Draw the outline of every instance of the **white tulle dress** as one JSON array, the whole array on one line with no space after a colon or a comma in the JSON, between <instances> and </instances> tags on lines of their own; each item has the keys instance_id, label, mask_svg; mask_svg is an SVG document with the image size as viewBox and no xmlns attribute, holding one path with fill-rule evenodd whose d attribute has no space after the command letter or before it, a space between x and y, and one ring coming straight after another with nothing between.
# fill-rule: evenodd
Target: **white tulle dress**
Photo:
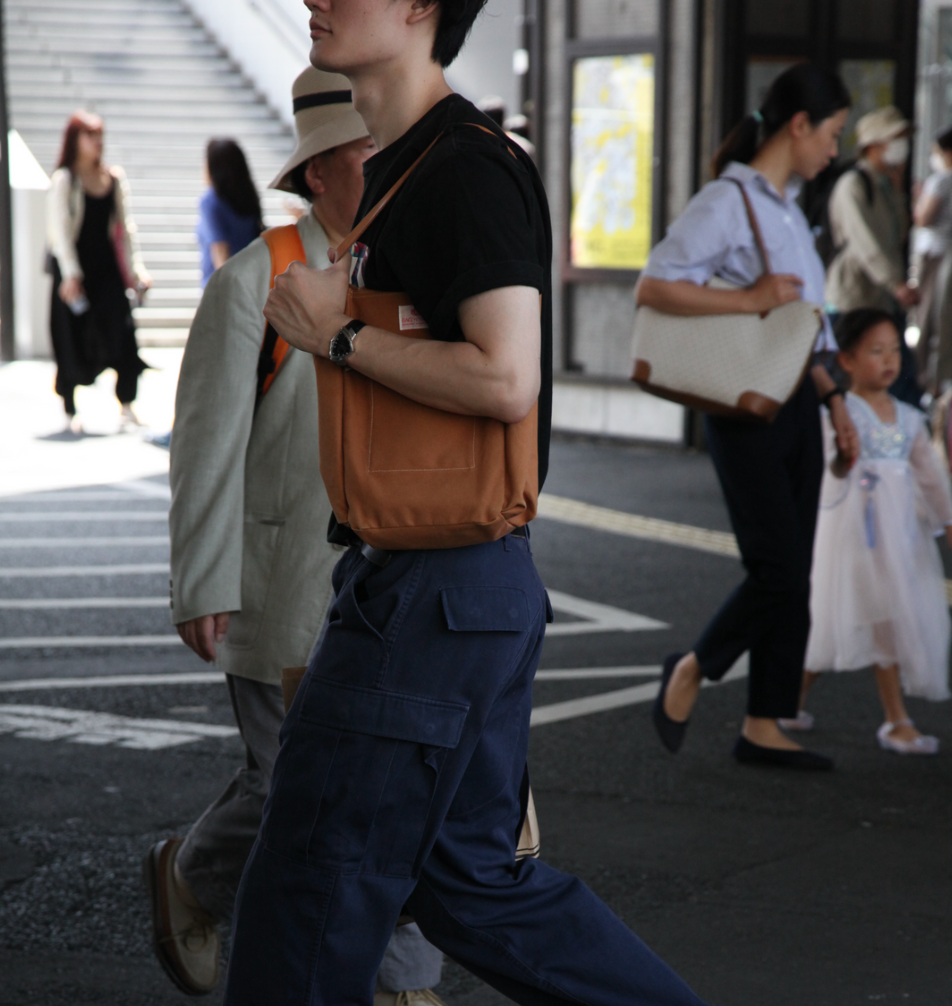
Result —
<instances>
[{"instance_id":1,"label":"white tulle dress","mask_svg":"<svg viewBox=\"0 0 952 1006\"><path fill-rule=\"evenodd\" d=\"M824 476L813 562L811 602L812 627L804 666L810 671L847 670L898 664L905 693L934 700L949 698L950 617L942 566L935 538L952 519L952 495L947 476L934 453L921 412L895 399L896 423L884 423L864 399L848 393L847 406L861 438L861 456L845 479L836 478L828 468ZM834 438L828 421L824 420L828 459L835 455Z\"/></svg>"}]
</instances>

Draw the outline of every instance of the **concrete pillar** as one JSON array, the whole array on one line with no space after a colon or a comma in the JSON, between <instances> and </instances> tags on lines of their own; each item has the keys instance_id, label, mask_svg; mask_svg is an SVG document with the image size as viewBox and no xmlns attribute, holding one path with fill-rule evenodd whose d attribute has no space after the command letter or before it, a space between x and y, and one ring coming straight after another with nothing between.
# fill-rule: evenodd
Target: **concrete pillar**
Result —
<instances>
[{"instance_id":1,"label":"concrete pillar","mask_svg":"<svg viewBox=\"0 0 952 1006\"><path fill-rule=\"evenodd\" d=\"M12 203L14 271L15 353L17 359L50 359L52 354L49 326L51 278L45 271L46 244L46 195L50 184L49 179L19 134L11 129L9 139Z\"/></svg>"}]
</instances>

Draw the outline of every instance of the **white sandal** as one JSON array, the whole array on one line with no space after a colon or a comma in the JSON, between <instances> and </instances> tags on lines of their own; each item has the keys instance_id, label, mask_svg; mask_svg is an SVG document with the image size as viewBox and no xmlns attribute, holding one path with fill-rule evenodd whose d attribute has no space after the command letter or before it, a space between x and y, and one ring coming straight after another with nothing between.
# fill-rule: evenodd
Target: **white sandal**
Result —
<instances>
[{"instance_id":1,"label":"white sandal","mask_svg":"<svg viewBox=\"0 0 952 1006\"><path fill-rule=\"evenodd\" d=\"M877 732L877 738L880 748L904 755L936 755L939 751L940 743L937 737L929 735L921 735L910 741L897 739L891 736L892 730L896 727L905 725L914 726L912 719L907 718L894 722L884 722Z\"/></svg>"},{"instance_id":2,"label":"white sandal","mask_svg":"<svg viewBox=\"0 0 952 1006\"><path fill-rule=\"evenodd\" d=\"M781 729L789 731L809 732L813 729L815 720L813 715L807 711L801 709L795 718L779 718L777 722Z\"/></svg>"}]
</instances>

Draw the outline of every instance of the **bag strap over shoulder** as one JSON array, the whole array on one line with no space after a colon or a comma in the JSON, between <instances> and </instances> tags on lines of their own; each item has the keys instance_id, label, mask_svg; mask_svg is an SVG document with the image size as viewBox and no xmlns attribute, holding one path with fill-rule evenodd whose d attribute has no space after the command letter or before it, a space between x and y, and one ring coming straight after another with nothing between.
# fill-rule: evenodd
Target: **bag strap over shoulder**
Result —
<instances>
[{"instance_id":1,"label":"bag strap over shoulder","mask_svg":"<svg viewBox=\"0 0 952 1006\"><path fill-rule=\"evenodd\" d=\"M276 276L284 272L293 261L307 262L306 254L296 225L290 224L269 229L261 235L269 248L271 256L271 272L269 289L273 289ZM258 359L255 410L268 391L289 348L288 344L277 332L268 322Z\"/></svg>"},{"instance_id":2,"label":"bag strap over shoulder","mask_svg":"<svg viewBox=\"0 0 952 1006\"><path fill-rule=\"evenodd\" d=\"M357 225L341 242L337 249L337 261L346 253L388 204L441 137L441 132L427 147L394 184L363 218Z\"/></svg>"},{"instance_id":3,"label":"bag strap over shoulder","mask_svg":"<svg viewBox=\"0 0 952 1006\"><path fill-rule=\"evenodd\" d=\"M352 246L380 214L443 135L441 131L404 173L341 242L337 249L337 257L338 261ZM477 123L463 123L480 130L490 135L497 136L495 132ZM510 154L515 155L510 147Z\"/></svg>"},{"instance_id":4,"label":"bag strap over shoulder","mask_svg":"<svg viewBox=\"0 0 952 1006\"><path fill-rule=\"evenodd\" d=\"M745 207L748 219L753 235L764 265L766 274L772 273L771 265L758 221L745 187L740 180L732 177L721 176L720 180L732 182L739 188Z\"/></svg>"}]
</instances>

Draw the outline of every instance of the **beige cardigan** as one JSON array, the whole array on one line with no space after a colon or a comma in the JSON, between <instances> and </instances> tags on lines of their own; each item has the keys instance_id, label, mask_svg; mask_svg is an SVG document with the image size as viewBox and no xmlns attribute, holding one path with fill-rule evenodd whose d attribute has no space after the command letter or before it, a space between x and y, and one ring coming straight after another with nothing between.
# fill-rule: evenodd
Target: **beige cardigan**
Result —
<instances>
[{"instance_id":1,"label":"beige cardigan","mask_svg":"<svg viewBox=\"0 0 952 1006\"><path fill-rule=\"evenodd\" d=\"M331 510L319 471L317 443L317 389L312 356L290 348L258 412L254 411L257 360L266 325L262 313L270 285L270 252L260 237L224 264L208 282L190 332L181 367L171 448L171 517L172 623L221 612L233 612L224 645L218 645L218 666L227 673L277 684L283 667L304 665L321 627L331 596L331 570L341 554L325 541ZM328 239L312 213L297 223L310 266L328 267Z\"/></svg>"},{"instance_id":2,"label":"beige cardigan","mask_svg":"<svg viewBox=\"0 0 952 1006\"><path fill-rule=\"evenodd\" d=\"M47 197L47 229L49 246L57 260L63 279L84 278L76 250L76 242L82 227L85 208L85 195L81 180L73 177L68 168L60 168L53 173ZM120 263L120 269L127 280L143 281L148 276L141 256L136 225L129 210L130 192L126 177L121 167L113 166L109 170L115 180L115 211L110 221L110 233L115 235L120 228L125 261Z\"/></svg>"}]
</instances>

